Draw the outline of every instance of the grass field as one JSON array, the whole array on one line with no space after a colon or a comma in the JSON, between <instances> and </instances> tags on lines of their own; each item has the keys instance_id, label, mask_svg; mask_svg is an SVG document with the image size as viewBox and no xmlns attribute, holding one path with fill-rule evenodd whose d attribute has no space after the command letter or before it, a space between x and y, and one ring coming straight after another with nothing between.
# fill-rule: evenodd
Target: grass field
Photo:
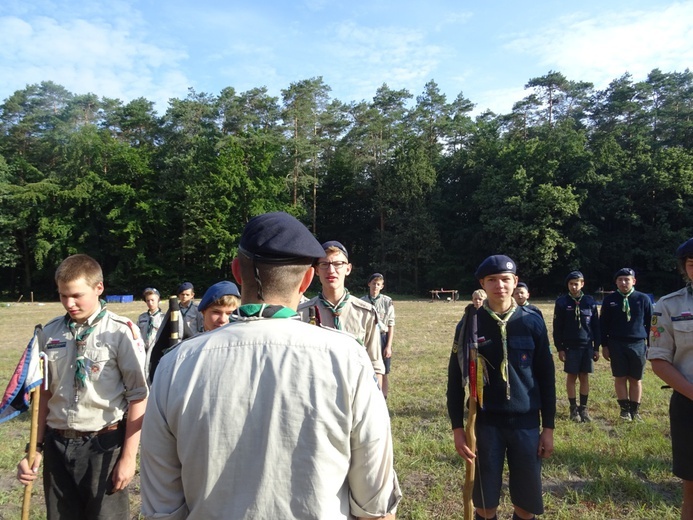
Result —
<instances>
[{"instance_id":1,"label":"grass field","mask_svg":"<svg viewBox=\"0 0 693 520\"><path fill-rule=\"evenodd\" d=\"M557 366L558 415L555 433L555 454L544 464L545 518L571 520L627 519L632 520L672 520L679 518L680 482L670 474L671 461L667 409L670 392L660 389L661 383L648 367L643 384L642 423L620 423L613 385L607 361L600 359L591 378L590 409L594 421L588 425L568 422L565 380L561 367ZM397 321L389 403L395 442L395 460L404 496L397 518L411 520L454 519L462 518L461 488L464 478L464 465L454 449L445 406L447 367L454 328L467 302L446 303L421 300L397 300ZM42 304L18 304L0 307L0 385L7 382L36 324L45 322L63 312L59 303ZM15 467L28 440L29 416L24 415L0 426L0 520L20 518L23 489L15 479ZM145 309L142 303L108 305L115 312L134 318ZM40 484L33 492L31 518L45 518ZM499 519L510 519L511 507L506 491L499 510ZM137 479L131 486L133 518L137 518L139 503ZM532 301L542 309L550 327L553 303Z\"/></svg>"}]
</instances>

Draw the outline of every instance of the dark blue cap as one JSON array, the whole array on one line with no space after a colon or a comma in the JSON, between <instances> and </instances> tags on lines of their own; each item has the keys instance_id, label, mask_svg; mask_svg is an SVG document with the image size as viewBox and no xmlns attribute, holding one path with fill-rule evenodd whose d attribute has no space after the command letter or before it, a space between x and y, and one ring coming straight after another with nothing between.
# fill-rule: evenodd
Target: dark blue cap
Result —
<instances>
[{"instance_id":1,"label":"dark blue cap","mask_svg":"<svg viewBox=\"0 0 693 520\"><path fill-rule=\"evenodd\" d=\"M144 289L143 293L143 297L147 297L145 296L149 293L157 294L156 295L160 297L160 295L159 291L155 288L151 287L148 287Z\"/></svg>"},{"instance_id":2,"label":"dark blue cap","mask_svg":"<svg viewBox=\"0 0 693 520\"><path fill-rule=\"evenodd\" d=\"M693 237L682 244L677 248L676 254L677 258L693 257Z\"/></svg>"},{"instance_id":3,"label":"dark blue cap","mask_svg":"<svg viewBox=\"0 0 693 520\"><path fill-rule=\"evenodd\" d=\"M489 275L503 273L509 273L516 274L516 266L514 261L510 257L503 255L494 255L486 258L478 267L474 275L475 279L482 279Z\"/></svg>"},{"instance_id":4,"label":"dark blue cap","mask_svg":"<svg viewBox=\"0 0 693 520\"><path fill-rule=\"evenodd\" d=\"M241 296L237 286L233 283L229 281L221 281L208 288L198 305L198 310L203 311L211 304L222 297L228 295L232 295L240 298Z\"/></svg>"},{"instance_id":5,"label":"dark blue cap","mask_svg":"<svg viewBox=\"0 0 693 520\"><path fill-rule=\"evenodd\" d=\"M527 284L523 282L519 282L516 287L517 288L524 288L528 290L528 288Z\"/></svg>"},{"instance_id":6,"label":"dark blue cap","mask_svg":"<svg viewBox=\"0 0 693 520\"><path fill-rule=\"evenodd\" d=\"M583 279L584 281L584 276L582 272L578 270L574 270L576 271L571 271L567 276L564 283L566 284L570 281L576 279Z\"/></svg>"},{"instance_id":7,"label":"dark blue cap","mask_svg":"<svg viewBox=\"0 0 693 520\"><path fill-rule=\"evenodd\" d=\"M184 282L178 286L177 293L178 294L179 294L184 291L189 290L194 290L193 284L190 282Z\"/></svg>"},{"instance_id":8,"label":"dark blue cap","mask_svg":"<svg viewBox=\"0 0 693 520\"><path fill-rule=\"evenodd\" d=\"M321 247L322 247L325 252L328 248L333 247L338 249L343 252L348 261L349 256L347 250L344 245L337 241L331 240L333 241L328 241L323 243Z\"/></svg>"},{"instance_id":9,"label":"dark blue cap","mask_svg":"<svg viewBox=\"0 0 693 520\"><path fill-rule=\"evenodd\" d=\"M614 282L618 277L623 276L630 276L635 277L635 273L633 269L629 268L620 268L614 275Z\"/></svg>"},{"instance_id":10,"label":"dark blue cap","mask_svg":"<svg viewBox=\"0 0 693 520\"><path fill-rule=\"evenodd\" d=\"M300 259L311 258L315 259L324 256L324 251L320 244L306 227L294 217L284 212L273 212L260 215L253 218L246 224L239 243L239 252L259 263L288 264Z\"/></svg>"},{"instance_id":11,"label":"dark blue cap","mask_svg":"<svg viewBox=\"0 0 693 520\"><path fill-rule=\"evenodd\" d=\"M373 273L369 278L367 283L370 284L370 282L374 280L375 279L382 278L384 281L384 277L381 273L375 272L377 273Z\"/></svg>"}]
</instances>

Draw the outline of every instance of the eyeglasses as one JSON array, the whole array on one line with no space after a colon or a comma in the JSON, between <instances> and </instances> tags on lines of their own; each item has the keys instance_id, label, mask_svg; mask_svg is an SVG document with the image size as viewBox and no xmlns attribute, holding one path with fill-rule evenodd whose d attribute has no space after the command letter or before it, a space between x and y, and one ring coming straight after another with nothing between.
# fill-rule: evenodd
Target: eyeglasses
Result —
<instances>
[{"instance_id":1,"label":"eyeglasses","mask_svg":"<svg viewBox=\"0 0 693 520\"><path fill-rule=\"evenodd\" d=\"M317 268L323 271L328 271L331 265L336 271L342 270L341 269L348 264L348 262L342 261L336 261L332 262L317 262Z\"/></svg>"}]
</instances>

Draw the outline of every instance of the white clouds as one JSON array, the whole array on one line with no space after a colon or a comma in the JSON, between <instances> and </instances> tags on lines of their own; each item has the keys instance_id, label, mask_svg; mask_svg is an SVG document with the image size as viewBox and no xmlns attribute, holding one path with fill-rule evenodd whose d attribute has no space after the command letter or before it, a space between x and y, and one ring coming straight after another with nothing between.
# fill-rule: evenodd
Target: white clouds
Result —
<instances>
[{"instance_id":1,"label":"white clouds","mask_svg":"<svg viewBox=\"0 0 693 520\"><path fill-rule=\"evenodd\" d=\"M653 68L659 68L666 72L681 71L693 64L693 2L689 2L675 3L657 10L625 12L607 12L595 17L576 15L561 18L549 28L530 35L518 35L506 47L521 54L534 55L546 69L556 69L572 80L592 81L599 89L628 70L636 80L644 79Z\"/></svg>"}]
</instances>

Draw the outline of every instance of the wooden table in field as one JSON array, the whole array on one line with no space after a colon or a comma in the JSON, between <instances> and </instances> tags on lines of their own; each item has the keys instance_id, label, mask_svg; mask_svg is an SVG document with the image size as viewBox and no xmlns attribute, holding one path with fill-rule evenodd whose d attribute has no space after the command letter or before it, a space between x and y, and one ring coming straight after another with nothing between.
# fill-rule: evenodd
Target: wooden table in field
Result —
<instances>
[{"instance_id":1,"label":"wooden table in field","mask_svg":"<svg viewBox=\"0 0 693 520\"><path fill-rule=\"evenodd\" d=\"M438 290L430 290L431 296L431 301L435 301L437 299L441 299L441 295L450 294L450 298L453 302L458 300L458 290L446 290L442 288Z\"/></svg>"}]
</instances>

